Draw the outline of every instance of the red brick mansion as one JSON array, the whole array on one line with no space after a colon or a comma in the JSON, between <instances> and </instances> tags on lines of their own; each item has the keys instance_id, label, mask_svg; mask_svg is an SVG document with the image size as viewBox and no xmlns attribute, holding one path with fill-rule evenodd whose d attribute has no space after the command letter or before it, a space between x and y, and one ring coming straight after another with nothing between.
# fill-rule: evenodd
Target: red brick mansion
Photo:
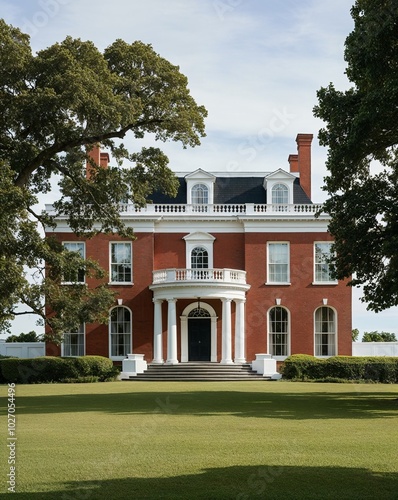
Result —
<instances>
[{"instance_id":1,"label":"red brick mansion","mask_svg":"<svg viewBox=\"0 0 398 500\"><path fill-rule=\"evenodd\" d=\"M213 173L200 169L187 173L177 173L180 185L177 197L173 199L155 193L150 204L143 208L127 205L120 208L125 224L133 229L137 239L133 240L106 235L100 235L86 241L75 236L61 217L52 233L70 249L97 260L109 273L109 286L118 291L118 298L109 312L109 325L85 324L76 332L65 332L64 345L55 353L63 356L102 355L120 363L130 353L143 354L147 363L174 364L193 361L227 364L251 363L262 352L280 362L293 353L305 353L317 356L351 355L351 290L345 283L333 280L327 261L333 240L327 231L328 215L314 216L321 206L311 202L311 134L298 134L297 139L298 152L289 156L289 170L273 169L262 172ZM95 161L106 169L108 156L97 149Z\"/></svg>"}]
</instances>

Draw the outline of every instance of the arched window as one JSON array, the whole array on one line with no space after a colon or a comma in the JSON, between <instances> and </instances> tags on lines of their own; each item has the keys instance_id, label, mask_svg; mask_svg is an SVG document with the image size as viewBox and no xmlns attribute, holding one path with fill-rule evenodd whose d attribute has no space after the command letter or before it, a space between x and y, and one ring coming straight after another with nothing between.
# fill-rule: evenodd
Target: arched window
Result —
<instances>
[{"instance_id":1,"label":"arched window","mask_svg":"<svg viewBox=\"0 0 398 500\"><path fill-rule=\"evenodd\" d=\"M336 353L336 315L333 309L329 307L324 306L317 309L315 313L315 356L334 356Z\"/></svg>"},{"instance_id":2,"label":"arched window","mask_svg":"<svg viewBox=\"0 0 398 500\"><path fill-rule=\"evenodd\" d=\"M209 191L208 187L204 184L196 184L192 187L191 194L191 203L194 204L208 204L209 202Z\"/></svg>"},{"instance_id":3,"label":"arched window","mask_svg":"<svg viewBox=\"0 0 398 500\"><path fill-rule=\"evenodd\" d=\"M119 358L127 356L132 351L131 340L132 329L131 312L128 308L119 306L112 309L110 315L110 321L109 325L110 329L110 352L111 358Z\"/></svg>"},{"instance_id":4,"label":"arched window","mask_svg":"<svg viewBox=\"0 0 398 500\"><path fill-rule=\"evenodd\" d=\"M278 356L289 356L289 318L288 311L282 307L273 307L269 312L269 350L271 355Z\"/></svg>"},{"instance_id":5,"label":"arched window","mask_svg":"<svg viewBox=\"0 0 398 500\"><path fill-rule=\"evenodd\" d=\"M279 184L275 184L272 188L272 204L285 204L285 205L289 203L289 191L286 185L278 183Z\"/></svg>"},{"instance_id":6,"label":"arched window","mask_svg":"<svg viewBox=\"0 0 398 500\"><path fill-rule=\"evenodd\" d=\"M207 250L203 247L196 247L192 250L191 255L191 269L201 269L208 268L208 254Z\"/></svg>"}]
</instances>

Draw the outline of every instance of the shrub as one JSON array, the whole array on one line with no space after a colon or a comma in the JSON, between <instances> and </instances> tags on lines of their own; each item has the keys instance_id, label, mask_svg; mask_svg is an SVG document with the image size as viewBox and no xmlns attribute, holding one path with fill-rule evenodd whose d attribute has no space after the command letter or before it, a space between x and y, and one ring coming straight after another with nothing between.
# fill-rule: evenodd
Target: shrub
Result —
<instances>
[{"instance_id":1,"label":"shrub","mask_svg":"<svg viewBox=\"0 0 398 500\"><path fill-rule=\"evenodd\" d=\"M398 358L388 357L361 357L337 356L325 359L319 359L312 356L304 355L292 355L285 360L283 370L283 374L286 379L305 380L332 381L342 380L349 381L363 381L387 383L398 383Z\"/></svg>"},{"instance_id":2,"label":"shrub","mask_svg":"<svg viewBox=\"0 0 398 500\"><path fill-rule=\"evenodd\" d=\"M71 381L80 381L84 380L89 382L114 380L119 372L113 366L112 361L108 358L97 356L87 356L76 358L65 358L47 356L29 359L12 358L0 360L1 372L3 383L11 382L18 383L43 383Z\"/></svg>"}]
</instances>

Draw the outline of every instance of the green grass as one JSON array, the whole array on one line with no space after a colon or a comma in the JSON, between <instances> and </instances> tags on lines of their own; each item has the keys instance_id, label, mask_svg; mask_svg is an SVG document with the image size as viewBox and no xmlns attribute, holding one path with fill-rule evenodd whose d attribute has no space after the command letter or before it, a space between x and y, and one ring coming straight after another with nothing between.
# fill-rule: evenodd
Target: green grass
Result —
<instances>
[{"instance_id":1,"label":"green grass","mask_svg":"<svg viewBox=\"0 0 398 500\"><path fill-rule=\"evenodd\" d=\"M34 500L203 499L281 499L285 500L336 499L398 499L398 385L292 383L286 382L181 383L113 382L93 384L18 385L16 389L17 417L17 493L14 498ZM2 463L1 493L6 491L7 458L4 444L0 458ZM7 422L4 410L0 420L0 433L7 438ZM7 387L2 385L0 394L6 403Z\"/></svg>"}]
</instances>

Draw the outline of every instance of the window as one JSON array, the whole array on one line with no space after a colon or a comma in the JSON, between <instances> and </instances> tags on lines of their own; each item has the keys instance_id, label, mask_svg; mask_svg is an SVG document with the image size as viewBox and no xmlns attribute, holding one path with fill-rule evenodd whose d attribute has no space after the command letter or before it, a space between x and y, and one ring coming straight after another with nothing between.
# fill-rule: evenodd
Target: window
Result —
<instances>
[{"instance_id":1,"label":"window","mask_svg":"<svg viewBox=\"0 0 398 500\"><path fill-rule=\"evenodd\" d=\"M336 281L332 275L332 270L330 265L329 260L332 255L332 242L316 242L314 245L314 257L315 269L314 273L315 283L336 283Z\"/></svg>"},{"instance_id":2,"label":"window","mask_svg":"<svg viewBox=\"0 0 398 500\"><path fill-rule=\"evenodd\" d=\"M269 347L270 353L274 356L289 356L289 332L288 311L282 307L273 307L269 312Z\"/></svg>"},{"instance_id":3,"label":"window","mask_svg":"<svg viewBox=\"0 0 398 500\"><path fill-rule=\"evenodd\" d=\"M132 283L132 250L130 242L121 242L119 243L111 243L111 264L110 275L112 283Z\"/></svg>"},{"instance_id":4,"label":"window","mask_svg":"<svg viewBox=\"0 0 398 500\"><path fill-rule=\"evenodd\" d=\"M289 191L286 185L282 184L275 184L272 188L272 204L288 204L289 200Z\"/></svg>"},{"instance_id":5,"label":"window","mask_svg":"<svg viewBox=\"0 0 398 500\"><path fill-rule=\"evenodd\" d=\"M207 250L203 247L197 247L192 250L191 255L191 268L194 269L199 269L208 268L208 254Z\"/></svg>"},{"instance_id":6,"label":"window","mask_svg":"<svg viewBox=\"0 0 398 500\"><path fill-rule=\"evenodd\" d=\"M116 307L111 310L110 317L110 348L111 358L123 358L132 352L131 339L131 313L129 309L125 307Z\"/></svg>"},{"instance_id":7,"label":"window","mask_svg":"<svg viewBox=\"0 0 398 500\"><path fill-rule=\"evenodd\" d=\"M85 283L85 271L83 267L78 269L74 270L64 273L63 282L66 283ZM85 242L63 242L63 246L67 251L77 253L81 258L85 258Z\"/></svg>"},{"instance_id":8,"label":"window","mask_svg":"<svg viewBox=\"0 0 398 500\"><path fill-rule=\"evenodd\" d=\"M63 356L67 357L74 356L84 356L84 324L81 324L77 330L70 332L64 334L63 343Z\"/></svg>"},{"instance_id":9,"label":"window","mask_svg":"<svg viewBox=\"0 0 398 500\"><path fill-rule=\"evenodd\" d=\"M209 202L209 191L208 187L204 184L197 184L192 187L191 194L191 198L192 204L208 204Z\"/></svg>"},{"instance_id":10,"label":"window","mask_svg":"<svg viewBox=\"0 0 398 500\"><path fill-rule=\"evenodd\" d=\"M268 243L268 283L289 283L289 243Z\"/></svg>"},{"instance_id":11,"label":"window","mask_svg":"<svg viewBox=\"0 0 398 500\"><path fill-rule=\"evenodd\" d=\"M336 324L335 313L333 309L329 307L323 306L316 310L315 315L315 356L334 356L336 353Z\"/></svg>"}]
</instances>

